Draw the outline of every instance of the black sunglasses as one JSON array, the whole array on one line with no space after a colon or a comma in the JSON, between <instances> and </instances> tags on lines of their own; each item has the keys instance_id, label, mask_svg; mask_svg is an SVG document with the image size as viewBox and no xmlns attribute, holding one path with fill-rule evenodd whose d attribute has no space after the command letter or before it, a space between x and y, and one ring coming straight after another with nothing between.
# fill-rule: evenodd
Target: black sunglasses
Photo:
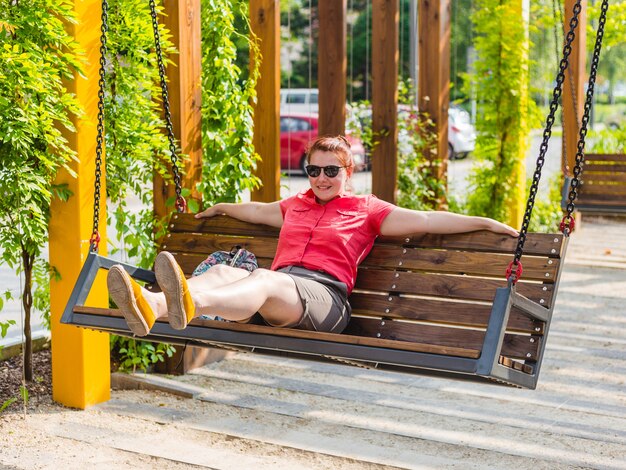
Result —
<instances>
[{"instance_id":1,"label":"black sunglasses","mask_svg":"<svg viewBox=\"0 0 626 470\"><path fill-rule=\"evenodd\" d=\"M341 168L347 168L344 166L331 165L322 167L315 165L307 165L305 168L307 174L311 177L318 177L323 169L325 175L329 178L333 178L337 176Z\"/></svg>"}]
</instances>

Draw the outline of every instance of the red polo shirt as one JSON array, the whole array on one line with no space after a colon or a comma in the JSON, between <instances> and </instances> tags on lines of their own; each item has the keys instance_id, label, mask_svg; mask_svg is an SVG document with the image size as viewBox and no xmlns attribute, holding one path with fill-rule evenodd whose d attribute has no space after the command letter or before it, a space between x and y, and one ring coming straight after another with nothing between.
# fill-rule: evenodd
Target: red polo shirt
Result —
<instances>
[{"instance_id":1,"label":"red polo shirt","mask_svg":"<svg viewBox=\"0 0 626 470\"><path fill-rule=\"evenodd\" d=\"M367 255L371 249L375 239L380 233L380 226L387 215L396 207L392 204L381 200L372 195L342 195L323 205L317 203L314 192L310 189L280 202L284 220L280 233L276 255L271 268L275 270L288 266L299 266L328 273L347 285L349 294L352 290L355 283L358 265Z\"/></svg>"}]
</instances>

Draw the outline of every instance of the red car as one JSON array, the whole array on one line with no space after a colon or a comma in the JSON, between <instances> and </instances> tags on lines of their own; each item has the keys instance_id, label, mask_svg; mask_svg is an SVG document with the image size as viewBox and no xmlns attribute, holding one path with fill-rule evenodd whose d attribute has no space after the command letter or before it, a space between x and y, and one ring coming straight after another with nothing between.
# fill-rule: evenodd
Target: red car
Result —
<instances>
[{"instance_id":1,"label":"red car","mask_svg":"<svg viewBox=\"0 0 626 470\"><path fill-rule=\"evenodd\" d=\"M293 170L301 172L305 174L304 168L306 165L305 157L307 148L310 142L317 138L318 134L318 114L290 114L288 115L281 115L280 122L281 169L287 171ZM347 136L351 144L351 148L354 158L356 171L364 170L366 165L365 158L365 150L363 144L357 139Z\"/></svg>"}]
</instances>

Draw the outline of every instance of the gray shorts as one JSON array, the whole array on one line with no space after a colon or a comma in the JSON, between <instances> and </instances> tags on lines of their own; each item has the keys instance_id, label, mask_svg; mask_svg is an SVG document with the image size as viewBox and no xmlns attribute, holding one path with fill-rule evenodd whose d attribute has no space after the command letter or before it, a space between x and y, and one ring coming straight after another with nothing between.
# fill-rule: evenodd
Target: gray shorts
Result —
<instances>
[{"instance_id":1,"label":"gray shorts","mask_svg":"<svg viewBox=\"0 0 626 470\"><path fill-rule=\"evenodd\" d=\"M278 270L291 276L295 283L304 308L303 318L295 325L290 325L291 328L337 333L341 333L348 324L351 313L351 307L347 300L347 285L328 274L295 266L289 266Z\"/></svg>"}]
</instances>

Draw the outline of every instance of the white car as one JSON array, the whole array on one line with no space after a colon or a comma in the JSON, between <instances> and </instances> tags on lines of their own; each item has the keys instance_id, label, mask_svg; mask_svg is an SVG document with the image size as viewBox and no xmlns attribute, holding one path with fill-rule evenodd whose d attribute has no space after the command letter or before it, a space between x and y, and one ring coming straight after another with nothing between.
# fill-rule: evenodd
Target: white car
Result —
<instances>
[{"instance_id":1,"label":"white car","mask_svg":"<svg viewBox=\"0 0 626 470\"><path fill-rule=\"evenodd\" d=\"M448 143L449 151L448 156L449 160L460 159L467 157L475 148L476 136L476 132L474 127L471 123L470 116L468 112L461 108L456 106L450 106L448 113Z\"/></svg>"}]
</instances>

